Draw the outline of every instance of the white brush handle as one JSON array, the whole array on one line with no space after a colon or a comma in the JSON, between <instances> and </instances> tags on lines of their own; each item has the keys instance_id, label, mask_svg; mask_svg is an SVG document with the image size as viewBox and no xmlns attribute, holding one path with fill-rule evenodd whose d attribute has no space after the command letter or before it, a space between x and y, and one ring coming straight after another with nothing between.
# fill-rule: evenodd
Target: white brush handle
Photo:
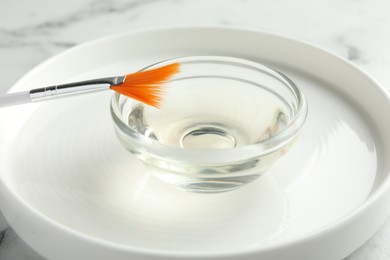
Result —
<instances>
[{"instance_id":1,"label":"white brush handle","mask_svg":"<svg viewBox=\"0 0 390 260\"><path fill-rule=\"evenodd\" d=\"M119 76L115 77L112 77L97 79L83 81L52 86L41 88L34 89L27 91L0 95L0 107L4 107L28 103L32 102L36 102L43 101L51 99L55 97L63 97L98 91L106 90L110 88L110 86L115 86L121 84L125 81L126 76Z\"/></svg>"},{"instance_id":2,"label":"white brush handle","mask_svg":"<svg viewBox=\"0 0 390 260\"><path fill-rule=\"evenodd\" d=\"M4 107L29 103L31 102L30 93L30 91L26 91L22 92L12 93L0 95L0 107Z\"/></svg>"}]
</instances>

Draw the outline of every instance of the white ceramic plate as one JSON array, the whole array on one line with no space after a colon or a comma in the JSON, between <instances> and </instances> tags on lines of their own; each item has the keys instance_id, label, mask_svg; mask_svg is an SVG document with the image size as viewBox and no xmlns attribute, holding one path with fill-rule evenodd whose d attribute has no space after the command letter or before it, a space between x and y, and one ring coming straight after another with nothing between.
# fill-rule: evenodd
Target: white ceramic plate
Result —
<instances>
[{"instance_id":1,"label":"white ceramic plate","mask_svg":"<svg viewBox=\"0 0 390 260\"><path fill-rule=\"evenodd\" d=\"M389 175L390 124L383 116L390 108L390 101L380 86L358 69L346 61L316 47L279 36L248 30L203 27L197 28L172 28L123 34L81 45L51 59L36 68L17 83L11 91L22 90L69 81L129 73L150 64L164 59L192 55L220 55L240 57L267 64L289 76L303 89L309 103L309 115L301 136L291 151L275 164L267 175L239 190L218 194L195 194L177 190L153 178L143 165L121 147L114 134L109 112L110 92L100 93L41 103L8 108L0 110L0 203L8 222L28 244L49 259L199 259L340 259L353 251L368 239L389 215Z\"/></svg>"}]
</instances>

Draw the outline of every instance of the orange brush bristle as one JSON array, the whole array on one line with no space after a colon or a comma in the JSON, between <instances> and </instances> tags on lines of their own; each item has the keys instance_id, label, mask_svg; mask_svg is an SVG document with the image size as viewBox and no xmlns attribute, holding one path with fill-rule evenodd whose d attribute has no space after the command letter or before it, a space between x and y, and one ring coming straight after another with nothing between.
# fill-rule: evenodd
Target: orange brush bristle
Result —
<instances>
[{"instance_id":1,"label":"orange brush bristle","mask_svg":"<svg viewBox=\"0 0 390 260\"><path fill-rule=\"evenodd\" d=\"M119 93L129 97L137 100L143 103L156 107L160 107L161 98L162 92L163 94L162 86L169 78L179 71L179 63L175 63L173 64L167 65L159 68L148 70L126 75L125 81L119 85L111 86L110 88L115 91Z\"/></svg>"}]
</instances>

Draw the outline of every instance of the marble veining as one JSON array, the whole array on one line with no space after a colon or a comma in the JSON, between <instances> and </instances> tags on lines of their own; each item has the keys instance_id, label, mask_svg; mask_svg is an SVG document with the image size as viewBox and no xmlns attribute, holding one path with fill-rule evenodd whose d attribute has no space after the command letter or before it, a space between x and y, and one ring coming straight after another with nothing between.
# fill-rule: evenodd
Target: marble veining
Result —
<instances>
[{"instance_id":1,"label":"marble veining","mask_svg":"<svg viewBox=\"0 0 390 260\"><path fill-rule=\"evenodd\" d=\"M0 56L1 80L0 91L5 92L17 80L39 63L64 50L86 41L105 36L130 30L166 26L197 25L216 25L246 27L285 35L312 43L344 57L376 78L390 92L390 54L388 50L390 45L390 17L387 12L390 8L390 0L347 0L343 1L333 0L321 1L299 0L294 1L282 0L224 0L202 1L170 0L74 0L62 1L40 0L35 1L25 0L1 0L0 17ZM26 245L6 223L0 214L0 260L18 259L39 260L44 259ZM381 260L390 259L390 221L387 221L377 234L346 260Z\"/></svg>"},{"instance_id":2,"label":"marble veining","mask_svg":"<svg viewBox=\"0 0 390 260\"><path fill-rule=\"evenodd\" d=\"M362 49L357 44L353 42L349 42L343 35L339 35L336 39L336 43L343 47L345 50L345 57L349 60L355 63L358 63L363 64L368 62L364 58L365 55Z\"/></svg>"},{"instance_id":3,"label":"marble veining","mask_svg":"<svg viewBox=\"0 0 390 260\"><path fill-rule=\"evenodd\" d=\"M360 51L357 47L353 46L347 45L348 54L347 58L352 61L355 61L360 59L361 53L360 55Z\"/></svg>"},{"instance_id":4,"label":"marble veining","mask_svg":"<svg viewBox=\"0 0 390 260\"><path fill-rule=\"evenodd\" d=\"M0 232L0 247L1 249L1 245L3 240L5 236L6 230L4 230Z\"/></svg>"},{"instance_id":5,"label":"marble veining","mask_svg":"<svg viewBox=\"0 0 390 260\"><path fill-rule=\"evenodd\" d=\"M137 12L138 8L143 7L159 0L145 0L131 1L119 3L109 0L101 1L95 0L87 5L81 6L80 9L66 16L55 17L54 19L35 24L29 25L15 29L9 30L5 28L0 28L0 36L2 40L0 43L0 47L11 47L41 44L39 36L50 36L54 31L63 29L65 27L71 26L87 19L92 19L95 17L100 17L112 13L116 15L128 12ZM71 47L77 43L61 42L54 41L51 43L65 47ZM33 41L35 37L36 41Z\"/></svg>"}]
</instances>

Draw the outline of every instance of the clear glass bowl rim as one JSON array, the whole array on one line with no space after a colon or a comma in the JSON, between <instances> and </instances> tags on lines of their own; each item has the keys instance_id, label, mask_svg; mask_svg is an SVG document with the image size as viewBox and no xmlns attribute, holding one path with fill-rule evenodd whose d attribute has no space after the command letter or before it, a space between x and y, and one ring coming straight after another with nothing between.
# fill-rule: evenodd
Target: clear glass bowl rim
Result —
<instances>
[{"instance_id":1,"label":"clear glass bowl rim","mask_svg":"<svg viewBox=\"0 0 390 260\"><path fill-rule=\"evenodd\" d=\"M122 132L138 147L142 147L142 151L151 155L163 158L174 158L183 162L200 163L208 163L206 162L221 163L235 161L242 161L263 156L274 152L289 144L297 136L305 122L308 112L308 107L306 99L303 93L295 84L291 79L282 73L267 66L259 63L244 59L234 57L218 56L186 56L184 57L170 59L155 63L144 68L140 71L155 67L167 65L176 62L182 62L187 60L228 61L233 61L236 63L240 63L244 62L246 66L250 64L257 68L267 71L271 71L279 76L287 82L296 95L298 105L294 116L286 128L277 133L273 136L259 143L251 144L232 148L218 149L187 149L163 144L157 141L152 141L139 134L126 125L126 123L122 120L118 102L121 95L115 92L111 100L110 109L112 118L116 126Z\"/></svg>"}]
</instances>

